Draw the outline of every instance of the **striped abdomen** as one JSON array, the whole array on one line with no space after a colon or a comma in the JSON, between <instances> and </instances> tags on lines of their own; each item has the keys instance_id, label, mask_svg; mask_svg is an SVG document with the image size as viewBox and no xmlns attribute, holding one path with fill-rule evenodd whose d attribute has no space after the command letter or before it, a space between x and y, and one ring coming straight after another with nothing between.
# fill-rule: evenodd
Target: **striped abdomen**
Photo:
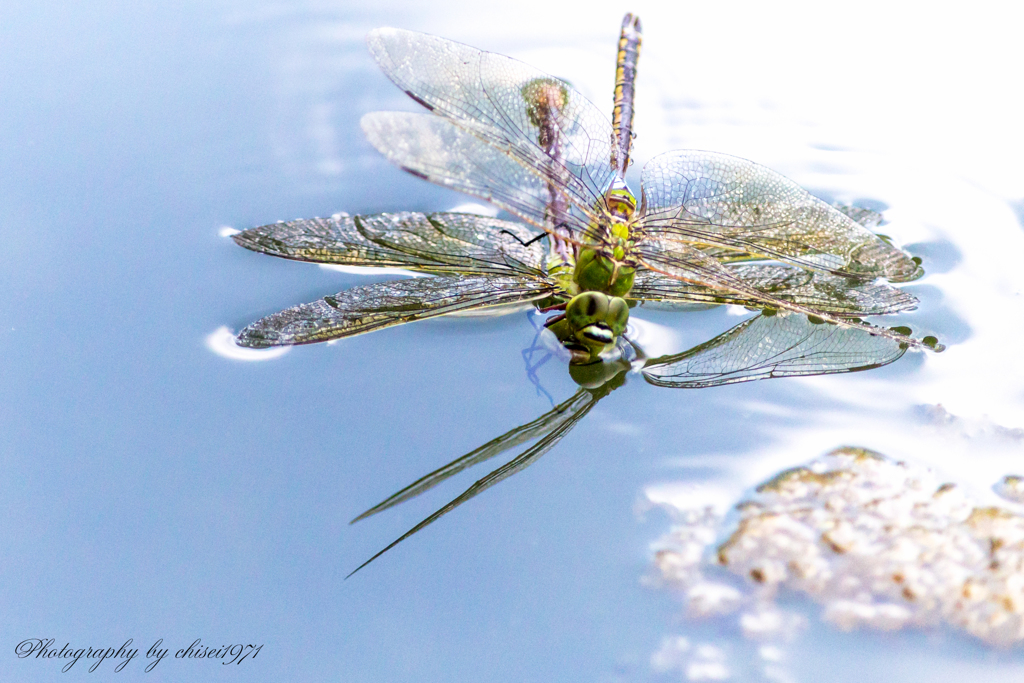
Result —
<instances>
[{"instance_id":1,"label":"striped abdomen","mask_svg":"<svg viewBox=\"0 0 1024 683\"><path fill-rule=\"evenodd\" d=\"M632 138L633 101L636 68L642 37L640 19L632 14L626 14L623 21L618 50L613 115L612 165L623 178L629 163L629 156Z\"/></svg>"}]
</instances>

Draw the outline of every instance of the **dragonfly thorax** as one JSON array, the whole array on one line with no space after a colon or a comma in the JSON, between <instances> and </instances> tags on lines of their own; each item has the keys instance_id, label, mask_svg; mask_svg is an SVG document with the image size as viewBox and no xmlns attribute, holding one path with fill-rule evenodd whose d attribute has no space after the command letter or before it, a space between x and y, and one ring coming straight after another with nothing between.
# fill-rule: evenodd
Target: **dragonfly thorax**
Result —
<instances>
[{"instance_id":1,"label":"dragonfly thorax","mask_svg":"<svg viewBox=\"0 0 1024 683\"><path fill-rule=\"evenodd\" d=\"M625 296L632 288L636 264L627 259L632 247L630 225L636 206L636 200L622 178L618 176L604 195L604 210L599 212L600 218L590 225L586 242L579 249L573 274L573 281L580 292L597 291L617 297Z\"/></svg>"},{"instance_id":2,"label":"dragonfly thorax","mask_svg":"<svg viewBox=\"0 0 1024 683\"><path fill-rule=\"evenodd\" d=\"M626 251L624 241L620 240L624 244L617 244L613 247L584 248L576 261L573 278L580 292L600 292L616 297L624 297L632 288L636 268L623 262Z\"/></svg>"}]
</instances>

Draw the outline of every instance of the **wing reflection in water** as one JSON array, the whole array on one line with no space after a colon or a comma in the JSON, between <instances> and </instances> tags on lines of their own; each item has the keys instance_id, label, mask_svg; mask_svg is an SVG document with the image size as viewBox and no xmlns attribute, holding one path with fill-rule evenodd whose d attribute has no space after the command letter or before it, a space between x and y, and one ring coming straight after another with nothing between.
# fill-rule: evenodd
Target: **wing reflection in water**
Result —
<instances>
[{"instance_id":1,"label":"wing reflection in water","mask_svg":"<svg viewBox=\"0 0 1024 683\"><path fill-rule=\"evenodd\" d=\"M888 337L871 335L862 328L846 328L811 320L806 316L781 312L763 312L711 340L682 353L630 362L624 358L591 365L570 366L570 373L580 387L573 396L533 421L517 427L421 478L353 519L354 523L422 494L455 474L526 444L530 446L488 474L351 572L349 577L395 546L490 487L527 467L550 450L583 419L600 400L625 383L629 372L638 372L652 385L674 388L703 388L777 377L810 376L867 370L894 362L906 352L906 346Z\"/></svg>"}]
</instances>

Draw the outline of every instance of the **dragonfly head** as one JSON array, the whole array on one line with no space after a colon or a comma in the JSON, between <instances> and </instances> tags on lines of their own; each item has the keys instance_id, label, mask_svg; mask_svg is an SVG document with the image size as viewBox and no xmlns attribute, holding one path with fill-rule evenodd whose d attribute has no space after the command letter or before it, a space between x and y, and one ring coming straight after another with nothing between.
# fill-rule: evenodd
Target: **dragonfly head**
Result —
<instances>
[{"instance_id":1,"label":"dragonfly head","mask_svg":"<svg viewBox=\"0 0 1024 683\"><path fill-rule=\"evenodd\" d=\"M600 360L600 354L614 346L619 336L625 332L629 314L628 306L625 300L619 297L611 297L601 292L589 291L577 295L567 304L565 318L566 326L564 344L585 353L586 357L581 353L578 358L574 355L573 363L582 364L592 363Z\"/></svg>"}]
</instances>

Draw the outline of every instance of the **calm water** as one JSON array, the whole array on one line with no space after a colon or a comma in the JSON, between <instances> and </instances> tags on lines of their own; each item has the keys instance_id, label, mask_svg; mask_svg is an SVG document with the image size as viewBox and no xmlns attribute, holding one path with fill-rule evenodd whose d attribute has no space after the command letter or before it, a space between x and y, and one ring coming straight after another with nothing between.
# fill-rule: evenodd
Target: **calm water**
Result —
<instances>
[{"instance_id":1,"label":"calm water","mask_svg":"<svg viewBox=\"0 0 1024 683\"><path fill-rule=\"evenodd\" d=\"M510 14L482 14L469 3L351 5L311 0L295 3L5 3L0 9L0 226L4 239L0 450L3 454L0 584L0 676L6 680L66 680L93 664L18 659L12 650L25 638L115 649L130 637L141 652L118 677L153 680L535 681L564 680L631 681L730 676L735 680L1019 680L1024 671L1020 649L993 649L954 628L841 631L820 620L820 609L796 592L780 598L805 624L761 654L733 621L689 619L675 591L650 585L654 542L669 530L671 514L657 504L706 505L724 513L755 484L845 443L873 448L957 483L977 502L1022 512L990 488L1006 474L1024 474L1024 393L1020 365L1024 174L1013 20L993 12L921 17L901 5L738 7L603 4L579 18L570 4L526 3ZM698 391L655 389L636 377L605 400L553 452L344 581L352 569L484 474L469 471L407 504L350 527L348 520L434 468L551 408L528 378L521 355L535 335L527 315L427 322L251 362L224 357L208 339L281 308L385 276L348 274L258 256L236 247L221 231L339 211L447 210L467 200L392 169L362 140L357 121L368 110L412 107L376 69L361 42L370 27L393 25L434 33L514 56L567 79L594 101L610 108L615 39L625 9L639 12L646 26L639 84L635 170L658 152L686 146L746 156L788 175L822 197L887 209L885 231L923 260L928 276L909 286L923 305L898 321L948 344L943 355L909 354L892 366L856 375L769 381ZM742 319L732 310L646 314L640 317L672 329L681 348L707 340ZM205 645L264 644L258 656L237 666L172 657L198 637ZM666 638L681 638L725 668L658 665ZM542 387L559 402L576 390L564 366L551 361L538 372ZM161 637L171 656L144 675L146 649ZM111 679L115 664L107 661L93 675Z\"/></svg>"}]
</instances>

